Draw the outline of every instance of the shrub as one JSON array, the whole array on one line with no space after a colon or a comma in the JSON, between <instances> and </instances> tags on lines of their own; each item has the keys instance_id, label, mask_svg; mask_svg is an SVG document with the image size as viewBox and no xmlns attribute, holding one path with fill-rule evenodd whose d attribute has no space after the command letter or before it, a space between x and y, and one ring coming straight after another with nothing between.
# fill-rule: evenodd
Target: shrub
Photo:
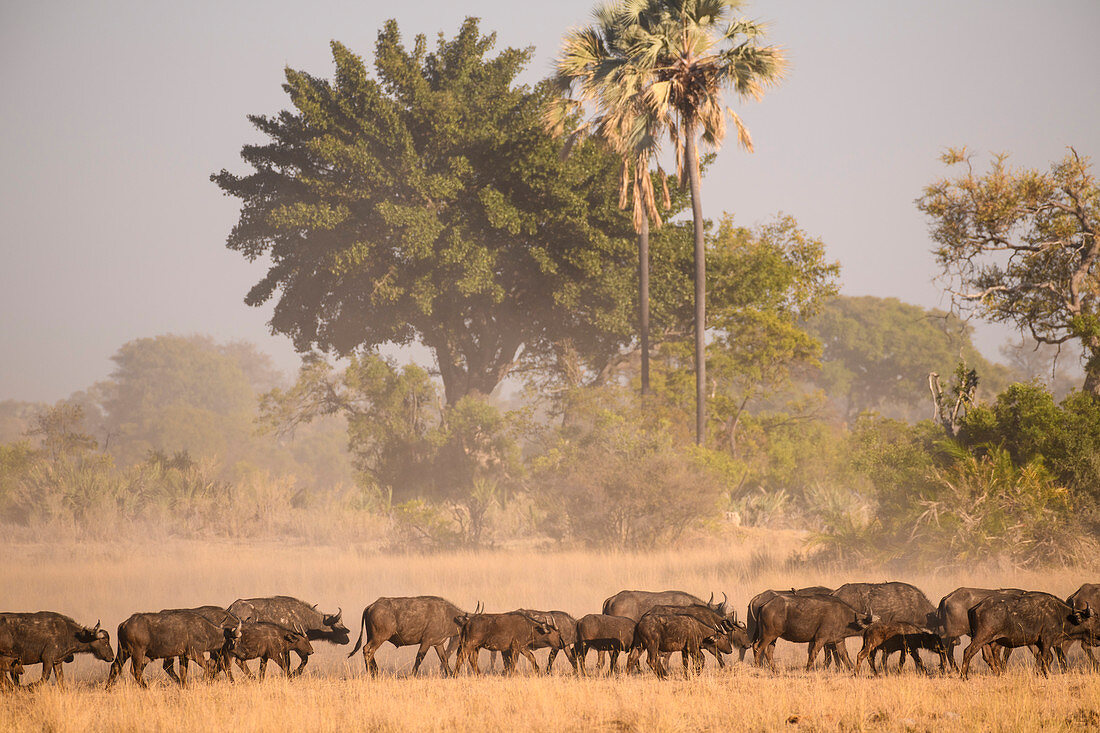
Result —
<instances>
[{"instance_id":1,"label":"shrub","mask_svg":"<svg viewBox=\"0 0 1100 733\"><path fill-rule=\"evenodd\" d=\"M650 421L641 409L612 392L602 401L589 404L587 414L559 432L557 444L536 462L535 491L546 514L543 528L551 535L597 547L641 548L668 543L703 520L718 514L724 487L718 471L708 464L706 451L676 446L669 426L660 420Z\"/></svg>"}]
</instances>

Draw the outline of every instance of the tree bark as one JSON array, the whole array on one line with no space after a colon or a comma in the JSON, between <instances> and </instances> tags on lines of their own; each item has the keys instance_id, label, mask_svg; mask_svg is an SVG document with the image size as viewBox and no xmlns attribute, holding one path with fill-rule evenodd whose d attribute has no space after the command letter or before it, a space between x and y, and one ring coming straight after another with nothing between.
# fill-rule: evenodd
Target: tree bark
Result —
<instances>
[{"instance_id":1,"label":"tree bark","mask_svg":"<svg viewBox=\"0 0 1100 733\"><path fill-rule=\"evenodd\" d=\"M685 152L691 196L694 228L695 343L696 396L696 443L704 446L706 438L706 419L705 306L706 294L704 225L701 200L701 178L696 143L696 127L690 120L685 126Z\"/></svg>"},{"instance_id":2,"label":"tree bark","mask_svg":"<svg viewBox=\"0 0 1100 733\"><path fill-rule=\"evenodd\" d=\"M641 361L641 392L643 396L649 394L650 388L649 341L649 218L647 214L642 217L641 227L639 233L639 309Z\"/></svg>"}]
</instances>

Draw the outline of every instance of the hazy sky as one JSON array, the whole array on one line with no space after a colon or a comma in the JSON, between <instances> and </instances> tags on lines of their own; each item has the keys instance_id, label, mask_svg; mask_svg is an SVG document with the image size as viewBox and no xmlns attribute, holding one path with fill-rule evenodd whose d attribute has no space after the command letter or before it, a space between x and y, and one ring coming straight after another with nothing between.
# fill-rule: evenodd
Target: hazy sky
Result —
<instances>
[{"instance_id":1,"label":"hazy sky","mask_svg":"<svg viewBox=\"0 0 1100 733\"><path fill-rule=\"evenodd\" d=\"M258 139L244 115L276 112L288 105L280 86L285 65L330 77L329 39L337 39L370 59L377 31L386 19L395 16L408 42L416 33L453 35L466 15L480 16L483 29L498 31L498 46L535 46L526 82L548 75L563 32L588 21L594 0L518 3L498 0L375 2L196 2L2 0L0 15L0 263L0 398L56 400L109 374L109 356L126 340L163 333L200 333L255 342L289 372L298 362L286 338L267 334L268 310L243 306L243 296L265 272L223 246L237 215L237 200L224 198L207 177L223 167L241 172L240 145ZM709 217L729 210L741 224L756 224L783 210L826 242L830 256L841 261L844 293L899 297L926 306L944 305L924 221L912 202L943 170L937 155L948 145L968 145L974 152L1008 151L1017 164L1044 167L1072 145L1085 155L1100 155L1100 43L1100 1L1012 1L760 0L745 6L744 15L771 22L771 39L786 48L794 65L787 81L759 103L735 106L755 137L754 156L727 146L704 182L704 207ZM992 356L1004 334L985 331L980 342Z\"/></svg>"}]
</instances>

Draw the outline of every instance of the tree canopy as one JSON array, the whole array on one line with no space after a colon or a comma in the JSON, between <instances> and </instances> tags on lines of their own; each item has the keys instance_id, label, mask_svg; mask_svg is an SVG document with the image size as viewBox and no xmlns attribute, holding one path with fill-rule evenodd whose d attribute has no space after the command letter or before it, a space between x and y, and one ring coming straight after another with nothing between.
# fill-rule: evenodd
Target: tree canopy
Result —
<instances>
[{"instance_id":1,"label":"tree canopy","mask_svg":"<svg viewBox=\"0 0 1100 733\"><path fill-rule=\"evenodd\" d=\"M245 299L252 306L276 299L271 328L292 338L296 348L346 355L388 344L423 343L434 352L448 404L473 391L488 395L512 369L523 351L546 351L567 334L583 351L609 353L634 339L631 298L635 276L630 216L617 209L618 158L597 144L585 144L563 161L559 145L543 127L542 113L551 92L547 83L531 88L514 83L531 51L508 48L490 57L496 36L481 34L476 18L465 20L454 39L440 38L433 53L422 35L407 49L393 20L378 33L372 79L361 58L339 43L331 43L336 75L332 81L287 68L285 88L294 107L273 117L250 116L254 125L271 139L264 145L245 145L241 154L254 171L242 176L224 170L211 177L225 193L242 199L241 216L226 245L251 259L270 257L270 269Z\"/></svg>"},{"instance_id":2,"label":"tree canopy","mask_svg":"<svg viewBox=\"0 0 1100 733\"><path fill-rule=\"evenodd\" d=\"M985 360L971 342L972 326L943 311L926 309L891 298L841 296L828 303L820 314L806 322L806 326L823 344L821 374L816 380L835 402L840 413L849 421L865 410L874 410L891 417L915 419L928 416L930 408L928 384L929 374L933 372L949 376L960 361L977 371L983 392L991 396L1009 382L1008 370Z\"/></svg>"},{"instance_id":3,"label":"tree canopy","mask_svg":"<svg viewBox=\"0 0 1100 733\"><path fill-rule=\"evenodd\" d=\"M1090 161L1073 150L1047 171L1010 169L1005 155L997 155L988 174L977 175L965 150L950 150L942 158L947 165L964 165L967 172L955 179L943 179L928 186L917 204L930 219L932 236L938 245L934 252L958 305L992 321L1011 323L1043 344L1060 344L1073 341L1081 345L1085 360L1085 390L1100 395L1100 189L1090 171Z\"/></svg>"}]
</instances>

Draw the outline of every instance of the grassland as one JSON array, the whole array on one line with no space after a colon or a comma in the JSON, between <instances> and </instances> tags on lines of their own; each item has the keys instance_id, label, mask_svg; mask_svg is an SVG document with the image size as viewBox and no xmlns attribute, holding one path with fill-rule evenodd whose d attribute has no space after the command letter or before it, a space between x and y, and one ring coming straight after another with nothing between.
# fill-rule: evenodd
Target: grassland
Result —
<instances>
[{"instance_id":1,"label":"grassland","mask_svg":"<svg viewBox=\"0 0 1100 733\"><path fill-rule=\"evenodd\" d=\"M263 683L198 682L179 691L154 664L145 670L151 689L141 691L127 676L111 693L102 689L108 665L83 656L67 668L67 686L0 694L0 729L20 731L119 730L516 730L889 730L971 730L1100 729L1100 675L1085 672L1078 657L1071 659L1073 670L1044 679L1034 674L1026 653L1016 655L1008 675L993 678L981 665L970 681L910 673L875 679L823 671L803 673L804 647L780 642L779 657L786 670L777 676L735 663L720 671L711 663L699 678L657 681L648 674L617 679L575 679L560 658L554 676L536 678L522 663L520 676L441 679L430 656L421 679L406 678L414 650L385 647L378 657L385 673L375 681L364 677L360 657L345 659L346 647L319 646L304 678L288 681L276 674ZM1007 569L968 573L848 573L818 570L784 562L800 545L796 534L743 531L722 545L644 554L513 551L422 556L382 555L353 547L262 545L235 546L192 542L105 545L0 545L0 604L6 610L56 610L111 630L132 612L207 603L227 604L239 597L284 593L305 598L327 610L342 607L355 635L362 606L381 595L440 594L469 609L480 599L490 611L519 607L561 608L577 615L598 611L603 598L622 588L682 588L703 594L725 591L740 608L761 588L901 579L918 584L932 600L963 584L1040 588L1065 596L1098 574L1094 571L1023 572Z\"/></svg>"}]
</instances>

